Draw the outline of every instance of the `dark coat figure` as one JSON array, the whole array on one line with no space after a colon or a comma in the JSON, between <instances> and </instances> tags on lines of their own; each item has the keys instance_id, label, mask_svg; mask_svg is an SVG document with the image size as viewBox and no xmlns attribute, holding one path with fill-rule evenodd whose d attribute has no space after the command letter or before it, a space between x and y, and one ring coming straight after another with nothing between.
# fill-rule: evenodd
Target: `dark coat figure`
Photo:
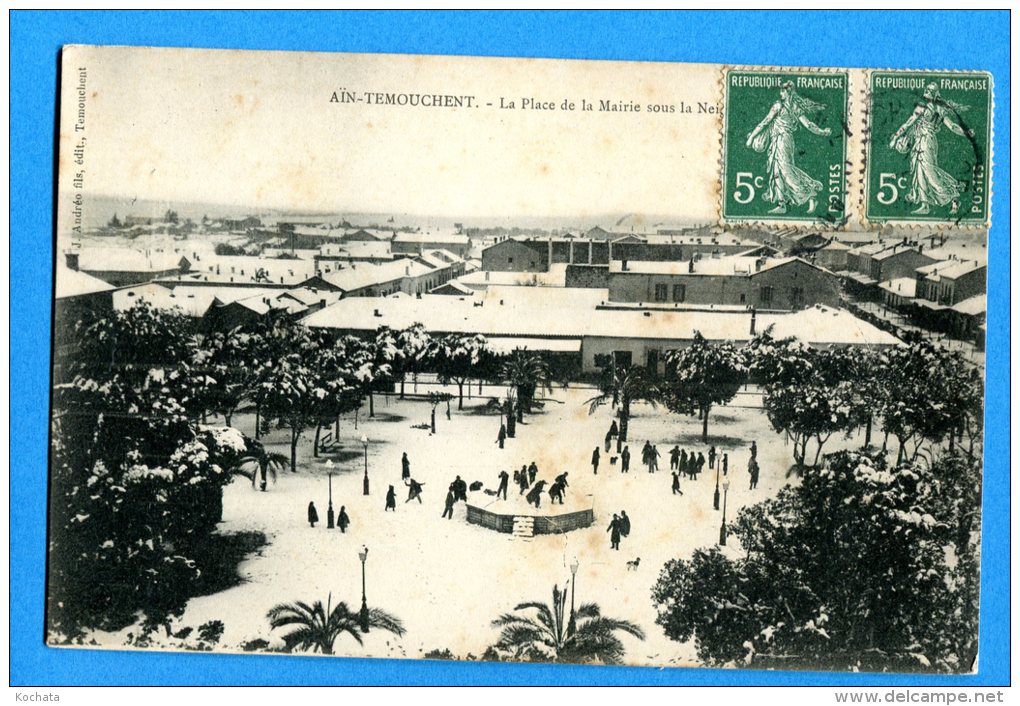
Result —
<instances>
[{"instance_id":1,"label":"dark coat figure","mask_svg":"<svg viewBox=\"0 0 1020 706\"><path fill-rule=\"evenodd\" d=\"M345 510L345 506L341 506L339 514L337 520L337 525L343 534L345 533L347 528L350 524L350 519L348 515Z\"/></svg>"},{"instance_id":2,"label":"dark coat figure","mask_svg":"<svg viewBox=\"0 0 1020 706\"><path fill-rule=\"evenodd\" d=\"M618 516L614 514L613 518L606 532L611 532L611 549L619 550L620 536L621 538L620 520Z\"/></svg>"},{"instance_id":3,"label":"dark coat figure","mask_svg":"<svg viewBox=\"0 0 1020 706\"><path fill-rule=\"evenodd\" d=\"M757 452L757 448L756 441L752 441L750 448L751 456L751 458L756 460Z\"/></svg>"},{"instance_id":4,"label":"dark coat figure","mask_svg":"<svg viewBox=\"0 0 1020 706\"><path fill-rule=\"evenodd\" d=\"M710 447L708 455L708 461L709 469L714 469L717 453L715 446L714 445Z\"/></svg>"},{"instance_id":5,"label":"dark coat figure","mask_svg":"<svg viewBox=\"0 0 1020 706\"><path fill-rule=\"evenodd\" d=\"M442 517L445 518L452 519L453 515L453 508L456 501L456 497L453 490L449 490L445 500L445 508Z\"/></svg>"},{"instance_id":6,"label":"dark coat figure","mask_svg":"<svg viewBox=\"0 0 1020 706\"><path fill-rule=\"evenodd\" d=\"M722 468L722 472L724 476L728 475L728 453L723 453L721 460Z\"/></svg>"},{"instance_id":7,"label":"dark coat figure","mask_svg":"<svg viewBox=\"0 0 1020 706\"><path fill-rule=\"evenodd\" d=\"M697 457L695 479L703 472L706 461L705 457L703 453L699 452Z\"/></svg>"},{"instance_id":8,"label":"dark coat figure","mask_svg":"<svg viewBox=\"0 0 1020 706\"><path fill-rule=\"evenodd\" d=\"M393 510L395 513L395 497L396 499L394 485L390 485L386 495L385 511Z\"/></svg>"},{"instance_id":9,"label":"dark coat figure","mask_svg":"<svg viewBox=\"0 0 1020 706\"><path fill-rule=\"evenodd\" d=\"M533 484L535 481L537 476L538 470L537 466L533 460L528 468L527 472L528 472L529 483Z\"/></svg>"},{"instance_id":10,"label":"dark coat figure","mask_svg":"<svg viewBox=\"0 0 1020 706\"><path fill-rule=\"evenodd\" d=\"M650 473L654 473L658 468L657 464L660 456L656 446L652 445L649 452L649 460L648 464Z\"/></svg>"},{"instance_id":11,"label":"dark coat figure","mask_svg":"<svg viewBox=\"0 0 1020 706\"><path fill-rule=\"evenodd\" d=\"M610 437L614 438L619 436L619 431L617 421L613 420L609 429L608 433Z\"/></svg>"},{"instance_id":12,"label":"dark coat figure","mask_svg":"<svg viewBox=\"0 0 1020 706\"><path fill-rule=\"evenodd\" d=\"M517 474L519 488L520 492L519 494L524 494L527 490L530 484L526 467L521 466L523 467Z\"/></svg>"},{"instance_id":13,"label":"dark coat figure","mask_svg":"<svg viewBox=\"0 0 1020 706\"><path fill-rule=\"evenodd\" d=\"M313 502L309 502L307 514L309 524L313 528L315 527L315 523L319 521L318 514Z\"/></svg>"},{"instance_id":14,"label":"dark coat figure","mask_svg":"<svg viewBox=\"0 0 1020 706\"><path fill-rule=\"evenodd\" d=\"M629 450L629 446L625 446L621 454L621 473L628 473L629 471L631 454Z\"/></svg>"},{"instance_id":15,"label":"dark coat figure","mask_svg":"<svg viewBox=\"0 0 1020 706\"><path fill-rule=\"evenodd\" d=\"M645 444L642 448L642 465L648 466L650 462L649 460L650 458L652 446L647 440Z\"/></svg>"},{"instance_id":16,"label":"dark coat figure","mask_svg":"<svg viewBox=\"0 0 1020 706\"><path fill-rule=\"evenodd\" d=\"M533 504L536 508L540 507L542 493L546 484L546 481L538 481L531 489L526 496L526 499L529 504Z\"/></svg>"},{"instance_id":17,"label":"dark coat figure","mask_svg":"<svg viewBox=\"0 0 1020 706\"><path fill-rule=\"evenodd\" d=\"M455 501L467 501L467 483L458 475L452 485L455 498Z\"/></svg>"},{"instance_id":18,"label":"dark coat figure","mask_svg":"<svg viewBox=\"0 0 1020 706\"><path fill-rule=\"evenodd\" d=\"M675 471L679 468L681 451L677 444L669 451L670 457L670 470Z\"/></svg>"},{"instance_id":19,"label":"dark coat figure","mask_svg":"<svg viewBox=\"0 0 1020 706\"><path fill-rule=\"evenodd\" d=\"M507 494L509 478L509 474L504 470L499 473L499 483L496 494L497 499L501 494L503 499L507 500Z\"/></svg>"},{"instance_id":20,"label":"dark coat figure","mask_svg":"<svg viewBox=\"0 0 1020 706\"><path fill-rule=\"evenodd\" d=\"M675 471L672 474L672 492L675 496L677 494L684 495L680 489L680 481L679 472Z\"/></svg>"},{"instance_id":21,"label":"dark coat figure","mask_svg":"<svg viewBox=\"0 0 1020 706\"><path fill-rule=\"evenodd\" d=\"M611 450L612 440L612 435L608 431L604 438L605 450L607 453Z\"/></svg>"},{"instance_id":22,"label":"dark coat figure","mask_svg":"<svg viewBox=\"0 0 1020 706\"><path fill-rule=\"evenodd\" d=\"M409 494L405 503L409 502L412 500L417 499L420 504L422 503L421 497L423 485L412 478L409 481Z\"/></svg>"},{"instance_id":23,"label":"dark coat figure","mask_svg":"<svg viewBox=\"0 0 1020 706\"><path fill-rule=\"evenodd\" d=\"M684 477L689 477L689 465L688 456L685 449L681 451L678 470L682 473Z\"/></svg>"},{"instance_id":24,"label":"dark coat figure","mask_svg":"<svg viewBox=\"0 0 1020 706\"><path fill-rule=\"evenodd\" d=\"M507 433L505 424L501 424L498 434L497 438L497 442L500 449L503 449Z\"/></svg>"},{"instance_id":25,"label":"dark coat figure","mask_svg":"<svg viewBox=\"0 0 1020 706\"><path fill-rule=\"evenodd\" d=\"M755 489L757 486L759 478L759 467L755 459L751 459L749 462L748 470L750 477L750 482L749 489Z\"/></svg>"},{"instance_id":26,"label":"dark coat figure","mask_svg":"<svg viewBox=\"0 0 1020 706\"><path fill-rule=\"evenodd\" d=\"M631 524L630 519L625 511L621 511L620 520L620 532L622 537L626 537L629 535L631 528Z\"/></svg>"},{"instance_id":27,"label":"dark coat figure","mask_svg":"<svg viewBox=\"0 0 1020 706\"><path fill-rule=\"evenodd\" d=\"M560 505L563 505L563 484L557 479L551 486L549 490L550 502L551 504L555 504L558 499Z\"/></svg>"},{"instance_id":28,"label":"dark coat figure","mask_svg":"<svg viewBox=\"0 0 1020 706\"><path fill-rule=\"evenodd\" d=\"M597 475L598 465L599 467L600 455L599 449L600 448L596 447L593 452L591 459L591 463L593 468L593 473Z\"/></svg>"},{"instance_id":29,"label":"dark coat figure","mask_svg":"<svg viewBox=\"0 0 1020 706\"><path fill-rule=\"evenodd\" d=\"M410 477L410 462L405 451L402 456L401 465L402 463L402 481L406 482Z\"/></svg>"},{"instance_id":30,"label":"dark coat figure","mask_svg":"<svg viewBox=\"0 0 1020 706\"><path fill-rule=\"evenodd\" d=\"M555 477L555 483L559 484L563 488L569 487L569 484L567 480L568 472L565 472Z\"/></svg>"}]
</instances>

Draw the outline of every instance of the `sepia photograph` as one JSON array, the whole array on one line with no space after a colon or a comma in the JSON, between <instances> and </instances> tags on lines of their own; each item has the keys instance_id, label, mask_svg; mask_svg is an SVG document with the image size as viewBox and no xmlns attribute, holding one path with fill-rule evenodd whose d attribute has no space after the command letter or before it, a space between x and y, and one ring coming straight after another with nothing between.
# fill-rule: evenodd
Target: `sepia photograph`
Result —
<instances>
[{"instance_id":1,"label":"sepia photograph","mask_svg":"<svg viewBox=\"0 0 1020 706\"><path fill-rule=\"evenodd\" d=\"M125 46L109 43L61 45L56 100L50 349L34 351L49 371L46 464L37 471L45 492L42 642L49 653L246 655L273 670L309 658L343 668L345 658L598 667L606 675L631 667L751 674L770 672L971 677L981 669L987 571L985 494L989 287L995 121L1001 80L981 64L813 65L519 58L460 55Z\"/></svg>"}]
</instances>

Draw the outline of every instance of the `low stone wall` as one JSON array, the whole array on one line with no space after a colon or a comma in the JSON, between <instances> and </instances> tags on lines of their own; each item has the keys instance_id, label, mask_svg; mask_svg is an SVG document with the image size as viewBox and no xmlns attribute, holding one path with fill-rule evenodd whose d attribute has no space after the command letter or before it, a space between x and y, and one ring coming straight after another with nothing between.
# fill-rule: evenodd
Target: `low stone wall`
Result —
<instances>
[{"instance_id":1,"label":"low stone wall","mask_svg":"<svg viewBox=\"0 0 1020 706\"><path fill-rule=\"evenodd\" d=\"M594 521L594 514L592 509L586 509L554 515L522 514L503 514L491 511L468 503L467 508L467 519L469 523L479 525L503 533L512 533L515 517L531 517L534 521L534 534L551 534L562 533L590 526Z\"/></svg>"}]
</instances>

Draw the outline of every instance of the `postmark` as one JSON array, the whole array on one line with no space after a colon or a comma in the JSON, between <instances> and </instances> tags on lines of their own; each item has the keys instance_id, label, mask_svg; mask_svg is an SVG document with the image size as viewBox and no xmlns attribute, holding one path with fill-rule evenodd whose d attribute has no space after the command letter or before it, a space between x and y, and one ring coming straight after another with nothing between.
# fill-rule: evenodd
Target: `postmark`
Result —
<instances>
[{"instance_id":1,"label":"postmark","mask_svg":"<svg viewBox=\"0 0 1020 706\"><path fill-rule=\"evenodd\" d=\"M724 109L721 214L724 221L796 222L842 224L848 216L847 146L849 133L849 75L847 71L767 70L728 69L724 72L725 96Z\"/></svg>"},{"instance_id":2,"label":"postmark","mask_svg":"<svg viewBox=\"0 0 1020 706\"><path fill-rule=\"evenodd\" d=\"M869 139L866 144L865 215L870 222L942 222L957 225L986 226L989 214L990 142L992 101L992 77L985 73L874 71L868 77Z\"/></svg>"}]
</instances>

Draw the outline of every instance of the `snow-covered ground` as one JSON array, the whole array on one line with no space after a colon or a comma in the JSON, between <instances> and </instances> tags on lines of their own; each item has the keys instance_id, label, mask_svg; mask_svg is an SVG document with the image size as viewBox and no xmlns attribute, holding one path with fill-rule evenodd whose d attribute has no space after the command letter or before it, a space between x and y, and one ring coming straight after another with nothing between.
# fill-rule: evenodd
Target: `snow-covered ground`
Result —
<instances>
[{"instance_id":1,"label":"snow-covered ground","mask_svg":"<svg viewBox=\"0 0 1020 706\"><path fill-rule=\"evenodd\" d=\"M220 593L192 599L178 625L197 625L216 618L226 624L221 645L230 649L247 640L264 637L279 645L279 635L270 632L265 613L280 602L342 600L357 611L361 596L360 546L367 545L367 602L399 616L408 631L402 639L381 631L368 634L363 648L345 635L334 645L339 655L421 658L427 651L447 648L457 657L480 656L499 636L490 621L525 600L550 601L552 586L567 584L571 558L578 558L576 600L599 603L605 615L634 621L648 633L645 642L624 635L628 663L649 665L692 664L694 648L668 640L656 624L650 592L665 561L717 543L722 513L712 509L715 473L706 469L697 482L682 480L683 497L672 495L668 452L674 443L708 453L699 440L700 421L639 403L630 426L631 473L624 475L604 457L597 476L592 476L591 451L601 445L614 413L606 406L589 416L585 400L594 394L591 389L556 389L541 414L529 417L502 451L495 443L500 417L480 412L484 399L465 400L465 408L447 421L443 405L437 411L437 435L411 427L428 421L429 403L376 397L376 418L366 420L367 403L356 431L346 418L340 427L343 450L333 476L333 505L337 512L344 505L352 523L346 534L326 529L327 491L326 458L311 459L311 431L300 441L298 474L284 471L265 494L240 477L225 490L223 532L264 531L269 543L238 566L243 583ZM547 481L563 471L569 472L568 504L590 493L595 512L594 526L564 534L521 539L466 523L465 503L457 503L453 520L441 519L447 487L457 474L469 483L478 480L494 490L500 469L511 471L533 461ZM784 483L793 455L781 436L770 431L762 411L749 407L728 406L712 412L709 441L729 455L728 518L741 507L773 495ZM611 551L607 527L614 512L627 510L633 529L618 551ZM404 503L408 492L401 482L401 452L408 452L413 477L424 484L423 502ZM749 491L746 467L752 438L758 442L761 477L757 490ZM659 446L659 473L649 475L640 462L640 449L646 439ZM369 437L368 458L371 495L362 495L362 433ZM288 432L274 430L266 440L271 449L288 453ZM385 491L392 483L398 492L396 513L384 512ZM305 519L308 502L314 500L322 523L311 529ZM253 418L238 414L233 425L251 434ZM627 562L639 558L638 569L628 570ZM739 552L733 537L725 551ZM486 503L492 497L471 494Z\"/></svg>"}]
</instances>

